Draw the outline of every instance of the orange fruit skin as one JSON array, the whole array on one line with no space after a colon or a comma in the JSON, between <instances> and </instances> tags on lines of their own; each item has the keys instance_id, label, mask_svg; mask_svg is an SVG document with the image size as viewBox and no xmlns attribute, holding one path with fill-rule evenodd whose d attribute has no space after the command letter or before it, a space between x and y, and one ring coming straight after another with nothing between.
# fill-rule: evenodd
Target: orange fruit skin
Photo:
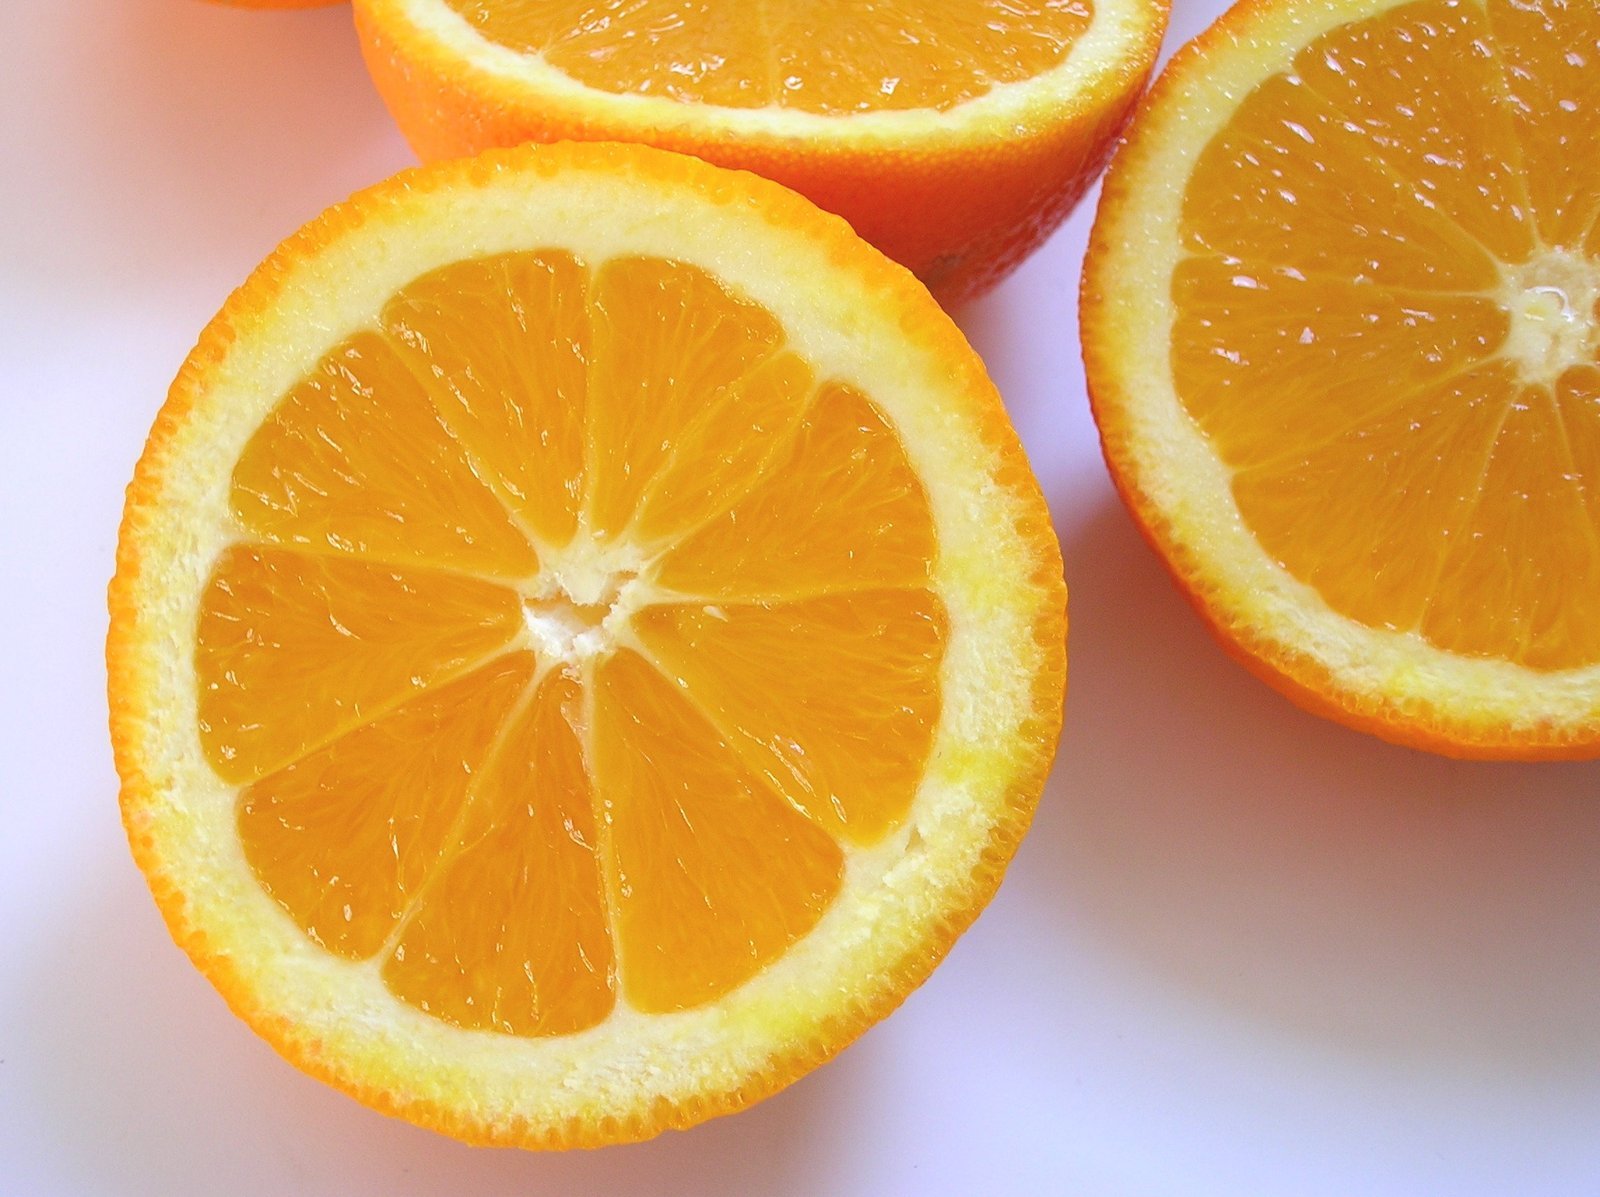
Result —
<instances>
[{"instance_id":1,"label":"orange fruit skin","mask_svg":"<svg viewBox=\"0 0 1600 1197\"><path fill-rule=\"evenodd\" d=\"M1114 386L1113 341L1106 328L1116 315L1106 300L1101 280L1112 246L1108 216L1127 197L1126 164L1145 151L1140 120L1133 119L1104 180L1080 282L1080 334L1089 400L1112 483L1144 540L1152 548L1170 578L1227 654L1244 668L1305 711L1400 746L1457 759L1545 761L1590 759L1600 755L1600 739L1534 738L1511 729L1459 724L1430 710L1400 709L1378 693L1356 694L1337 685L1324 665L1307 653L1288 653L1250 628L1229 622L1226 603L1196 584L1193 571L1187 569L1169 520L1136 483L1129 430L1118 418L1127 407ZM1221 19L1175 53L1138 105L1135 117L1185 87L1190 70L1201 69L1213 47L1234 39L1258 11L1276 8L1283 0L1241 0Z\"/></svg>"},{"instance_id":2,"label":"orange fruit skin","mask_svg":"<svg viewBox=\"0 0 1600 1197\"><path fill-rule=\"evenodd\" d=\"M992 289L1048 238L1099 175L1149 76L1166 24L1169 0L1146 0L1139 52L1046 124L1008 130L1005 139L904 146L824 144L802 136L747 134L735 141L653 126L623 130L599 124L577 105L521 101L488 76L454 60L389 16L388 0L356 0L354 11L362 52L376 87L403 134L422 161L475 155L485 149L529 142L631 140L687 154L726 168L748 170L789 187L850 222L856 233L911 270L949 308Z\"/></svg>"},{"instance_id":3,"label":"orange fruit skin","mask_svg":"<svg viewBox=\"0 0 1600 1197\"><path fill-rule=\"evenodd\" d=\"M867 999L846 1003L816 1034L797 1041L739 1087L557 1127L478 1120L461 1109L393 1089L351 1081L330 1049L298 1024L259 1003L238 961L195 925L182 887L170 876L150 822L150 808L170 780L147 769L141 744L152 715L145 705L151 667L138 642L140 580L152 568L141 543L142 530L156 520L163 490L188 419L241 333L271 317L294 265L319 253L387 207L396 195L482 181L520 164L515 151L400 172L322 213L279 245L232 294L204 329L168 391L129 484L107 601L110 619L106 653L110 738L119 779L121 816L130 849L172 938L238 1017L291 1065L372 1109L475 1145L559 1151L641 1141L751 1107L828 1061L897 1008L930 974L993 898L1033 817L1058 747L1067 679L1067 596L1059 545L1037 482L999 396L985 380L977 412L980 439L1003 459L996 479L1033 497L1035 510L1017 526L1038 556L1029 580L1055 596L1030 628L1029 636L1045 653L1033 681L1030 708L1016 735L1039 746L1005 788L1003 817L997 820L971 879L972 901L948 914ZM830 256L859 263L886 296L908 297L917 287L892 261L865 259L849 229L757 180L711 179L697 163L666 156L639 161L638 169L666 181L690 177L714 198L745 200L758 187L765 204L788 212L830 247ZM967 364L957 368L965 377L978 368L959 332L924 296L905 322L906 333ZM597 158L629 147L595 145L581 150ZM541 160L538 170L552 172L558 164Z\"/></svg>"}]
</instances>

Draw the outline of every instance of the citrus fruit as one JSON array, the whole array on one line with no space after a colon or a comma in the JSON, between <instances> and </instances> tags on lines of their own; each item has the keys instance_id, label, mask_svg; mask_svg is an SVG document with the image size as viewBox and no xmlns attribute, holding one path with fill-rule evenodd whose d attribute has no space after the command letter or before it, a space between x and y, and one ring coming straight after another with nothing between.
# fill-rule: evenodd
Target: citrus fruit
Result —
<instances>
[{"instance_id":1,"label":"citrus fruit","mask_svg":"<svg viewBox=\"0 0 1600 1197\"><path fill-rule=\"evenodd\" d=\"M1098 171L1154 61L1166 18L1167 0L819 0L771 4L731 0L613 0L532 4L505 0L358 0L354 11L368 67L401 129L424 161L528 141L599 139L648 143L763 174L804 193L917 274L948 304L978 294L1003 277L1057 225Z\"/></svg>"},{"instance_id":2,"label":"citrus fruit","mask_svg":"<svg viewBox=\"0 0 1600 1197\"><path fill-rule=\"evenodd\" d=\"M1110 468L1136 519L1209 624L1248 665L1308 707L1398 742L1455 755L1528 758L1595 755L1600 745L1600 158L1587 149L1600 135L1600 7L1557 0L1254 0L1238 7L1175 57L1135 119L1105 184L1083 285L1083 340L1091 396Z\"/></svg>"},{"instance_id":3,"label":"citrus fruit","mask_svg":"<svg viewBox=\"0 0 1600 1197\"><path fill-rule=\"evenodd\" d=\"M177 940L246 1021L296 1064L376 1107L473 1141L545 1147L637 1139L749 1104L828 1058L919 984L993 892L1036 802L1060 726L1066 630L1060 559L1041 496L982 364L923 288L834 219L773 183L644 147L596 144L519 148L411 171L335 207L284 243L228 302L182 368L132 481L110 596L110 703L125 822L135 855Z\"/></svg>"}]
</instances>

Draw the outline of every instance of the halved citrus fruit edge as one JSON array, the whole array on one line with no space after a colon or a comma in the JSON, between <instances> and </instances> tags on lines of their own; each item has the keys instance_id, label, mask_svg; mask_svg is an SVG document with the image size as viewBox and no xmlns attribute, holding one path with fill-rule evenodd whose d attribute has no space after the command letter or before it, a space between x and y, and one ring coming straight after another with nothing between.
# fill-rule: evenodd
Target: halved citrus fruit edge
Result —
<instances>
[{"instance_id":1,"label":"halved citrus fruit edge","mask_svg":"<svg viewBox=\"0 0 1600 1197\"><path fill-rule=\"evenodd\" d=\"M1248 93L1268 76L1292 69L1292 58L1305 44L1335 27L1397 7L1403 0L1244 0L1175 54L1143 100L1105 177L1081 283L1080 320L1090 400L1113 482L1142 532L1231 655L1305 708L1398 743L1461 757L1550 759L1594 756L1600 749L1600 665L1546 672L1440 650L1416 635L1368 627L1336 612L1316 591L1273 560L1244 525L1229 489L1229 475L1181 404L1171 381L1170 331L1176 318L1169 279L1183 252L1178 233L1185 188L1195 161Z\"/></svg>"},{"instance_id":2,"label":"halved citrus fruit edge","mask_svg":"<svg viewBox=\"0 0 1600 1197\"><path fill-rule=\"evenodd\" d=\"M956 328L911 275L859 242L844 223L773 183L642 147L573 144L515 149L404 172L332 208L284 242L225 303L178 374L131 482L109 599L108 673L112 736L127 836L172 934L239 1016L293 1063L372 1106L473 1142L558 1147L639 1139L754 1103L839 1051L919 985L990 898L1031 818L1054 752L1065 682L1065 588L1048 512L994 386ZM942 713L926 775L904 824L878 847L851 855L839 897L814 930L750 982L713 1005L648 1017L624 1008L594 1030L538 1041L453 1028L368 985L355 1003L350 964L314 945L255 882L234 830L234 792L208 768L197 733L193 648L201 589L220 545L240 535L229 514L228 475L246 441L273 405L338 340L372 319L397 288L448 260L553 245L596 260L636 252L693 261L775 313L817 373L859 386L892 421L924 482L942 542L933 584L950 612ZM953 386L972 401L958 406L930 400Z\"/></svg>"},{"instance_id":3,"label":"halved citrus fruit edge","mask_svg":"<svg viewBox=\"0 0 1600 1197\"><path fill-rule=\"evenodd\" d=\"M539 58L486 39L463 17L436 0L358 0L355 18L379 45L392 36L407 43L396 61L430 64L433 79L455 79L464 64L495 95L542 107L541 119L575 137L587 136L586 129L605 130L614 138L669 137L677 148L734 136L749 144L804 141L822 151L829 147L914 152L987 140L1005 148L1049 128L1095 116L1096 102L1136 87L1154 58L1167 22L1165 0L1095 0L1092 20L1059 65L1028 80L996 85L987 93L930 117L934 109L871 112L834 116L780 107L740 108L685 103L661 96L613 93L586 86Z\"/></svg>"}]
</instances>

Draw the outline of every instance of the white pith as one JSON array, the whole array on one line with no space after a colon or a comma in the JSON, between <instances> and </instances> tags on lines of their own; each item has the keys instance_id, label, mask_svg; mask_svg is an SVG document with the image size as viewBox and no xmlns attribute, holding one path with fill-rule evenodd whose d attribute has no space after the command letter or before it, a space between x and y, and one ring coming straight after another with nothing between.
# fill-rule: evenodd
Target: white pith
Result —
<instances>
[{"instance_id":1,"label":"white pith","mask_svg":"<svg viewBox=\"0 0 1600 1197\"><path fill-rule=\"evenodd\" d=\"M1502 352L1514 361L1524 382L1549 387L1571 368L1595 363L1600 357L1600 264L1571 250L1543 249L1525 263L1504 266L1501 292L1496 297L1511 317L1509 332Z\"/></svg>"},{"instance_id":2,"label":"white pith","mask_svg":"<svg viewBox=\"0 0 1600 1197\"><path fill-rule=\"evenodd\" d=\"M629 638L629 621L641 608L666 597L640 572L644 557L626 539L602 546L581 527L565 549L542 551L540 573L520 587L526 633L540 663L541 672L552 667L582 665L609 652Z\"/></svg>"}]
</instances>

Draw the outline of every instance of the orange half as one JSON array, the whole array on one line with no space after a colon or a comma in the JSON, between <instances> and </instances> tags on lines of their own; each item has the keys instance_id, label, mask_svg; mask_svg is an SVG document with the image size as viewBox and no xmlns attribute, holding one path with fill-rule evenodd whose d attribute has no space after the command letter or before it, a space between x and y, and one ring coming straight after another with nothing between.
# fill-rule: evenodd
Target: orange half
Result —
<instances>
[{"instance_id":1,"label":"orange half","mask_svg":"<svg viewBox=\"0 0 1600 1197\"><path fill-rule=\"evenodd\" d=\"M475 153L492 146L571 139L641 142L762 174L805 194L918 275L947 304L979 295L1000 280L1051 233L1097 175L1153 64L1167 17L1167 0L829 0L779 4L742 0L355 0L356 23L374 82L405 136L424 160Z\"/></svg>"},{"instance_id":2,"label":"orange half","mask_svg":"<svg viewBox=\"0 0 1600 1197\"><path fill-rule=\"evenodd\" d=\"M1083 328L1090 387L1112 473L1139 521L1212 626L1247 663L1308 706L1402 743L1469 756L1588 756L1600 751L1600 159L1582 149L1600 137L1600 8L1554 0L1260 0L1242 5L1175 58L1133 126L1106 185L1084 283Z\"/></svg>"},{"instance_id":3,"label":"orange half","mask_svg":"<svg viewBox=\"0 0 1600 1197\"><path fill-rule=\"evenodd\" d=\"M1064 589L1042 500L982 365L924 290L837 222L776 185L641 147L563 145L412 171L331 210L284 245L227 304L179 375L132 485L111 597L111 706L128 835L175 935L239 1013L295 1063L373 1105L473 1141L557 1147L639 1138L749 1104L830 1056L918 984L992 893L1036 801L1058 728L1064 669Z\"/></svg>"}]
</instances>

